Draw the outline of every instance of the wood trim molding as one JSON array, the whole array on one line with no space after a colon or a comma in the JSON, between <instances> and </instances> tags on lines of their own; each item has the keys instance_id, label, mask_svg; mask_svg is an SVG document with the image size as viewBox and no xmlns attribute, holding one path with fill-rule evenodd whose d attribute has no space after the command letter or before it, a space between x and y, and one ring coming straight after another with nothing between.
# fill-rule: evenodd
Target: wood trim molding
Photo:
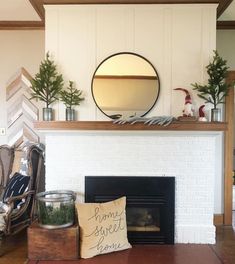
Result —
<instances>
[{"instance_id":1,"label":"wood trim molding","mask_svg":"<svg viewBox=\"0 0 235 264\"><path fill-rule=\"evenodd\" d=\"M0 30L44 30L45 26L43 21L0 21Z\"/></svg>"},{"instance_id":2,"label":"wood trim molding","mask_svg":"<svg viewBox=\"0 0 235 264\"><path fill-rule=\"evenodd\" d=\"M45 28L45 11L43 5L43 1L41 0L29 0L32 6L35 10L41 19L41 21L27 21L29 20L23 21L0 21L0 30L44 30Z\"/></svg>"},{"instance_id":3,"label":"wood trim molding","mask_svg":"<svg viewBox=\"0 0 235 264\"><path fill-rule=\"evenodd\" d=\"M219 5L217 9L217 17L218 19L227 8L231 3L233 0L219 0Z\"/></svg>"},{"instance_id":4,"label":"wood trim molding","mask_svg":"<svg viewBox=\"0 0 235 264\"><path fill-rule=\"evenodd\" d=\"M215 3L219 4L217 10L217 18L221 16L222 14L227 8L233 0L198 0L200 1L192 0L41 0L44 4L49 4L53 5L60 4L60 5L67 4L192 4ZM39 2L40 0L33 0Z\"/></svg>"},{"instance_id":5,"label":"wood trim molding","mask_svg":"<svg viewBox=\"0 0 235 264\"><path fill-rule=\"evenodd\" d=\"M214 220L213 221L215 226L219 226L223 225L224 221L224 215L222 214L214 214Z\"/></svg>"},{"instance_id":6,"label":"wood trim molding","mask_svg":"<svg viewBox=\"0 0 235 264\"><path fill-rule=\"evenodd\" d=\"M35 10L43 22L45 19L45 10L43 6L43 1L41 0L29 0L32 6Z\"/></svg>"},{"instance_id":7,"label":"wood trim molding","mask_svg":"<svg viewBox=\"0 0 235 264\"><path fill-rule=\"evenodd\" d=\"M224 153L224 224L227 225L231 225L232 223L232 195L233 189L232 191L233 185L233 132L234 120L233 122L234 114L234 89L230 89L229 92L228 96L226 97L225 110L225 119L228 125L226 132L225 130ZM235 71L230 71L227 80L228 84L235 80Z\"/></svg>"},{"instance_id":8,"label":"wood trim molding","mask_svg":"<svg viewBox=\"0 0 235 264\"><path fill-rule=\"evenodd\" d=\"M230 0L197 0L199 1L193 0L29 0L29 1L41 19L41 22L37 21L0 21L0 30L20 30L41 29L45 29L45 10L43 5L46 4L56 5L60 5L67 4L65 5L74 4L201 4L211 3L219 4L218 10L222 9L222 13L230 3L226 6L223 2L232 1ZM222 1L223 5L223 8L220 7Z\"/></svg>"},{"instance_id":9,"label":"wood trim molding","mask_svg":"<svg viewBox=\"0 0 235 264\"><path fill-rule=\"evenodd\" d=\"M199 1L193 0L42 0L43 4L52 4L50 5L57 4L61 4L59 5L68 4L191 4L210 3L218 3L222 0L197 0Z\"/></svg>"},{"instance_id":10,"label":"wood trim molding","mask_svg":"<svg viewBox=\"0 0 235 264\"><path fill-rule=\"evenodd\" d=\"M227 131L227 124L223 122L190 122L176 121L167 126L153 125L145 125L144 123L126 124L115 124L111 121L48 121L50 122L44 121L34 122L34 128L40 130L113 130L117 131L138 130L155 131L153 130L166 131Z\"/></svg>"},{"instance_id":11,"label":"wood trim molding","mask_svg":"<svg viewBox=\"0 0 235 264\"><path fill-rule=\"evenodd\" d=\"M220 30L234 30L235 28L235 20L230 20L232 21L217 21L217 29Z\"/></svg>"}]
</instances>

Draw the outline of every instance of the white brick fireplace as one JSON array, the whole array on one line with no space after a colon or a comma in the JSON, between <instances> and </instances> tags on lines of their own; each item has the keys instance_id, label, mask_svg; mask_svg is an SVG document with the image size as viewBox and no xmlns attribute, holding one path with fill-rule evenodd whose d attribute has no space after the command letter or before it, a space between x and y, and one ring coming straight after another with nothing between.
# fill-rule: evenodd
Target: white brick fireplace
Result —
<instances>
[{"instance_id":1,"label":"white brick fireplace","mask_svg":"<svg viewBox=\"0 0 235 264\"><path fill-rule=\"evenodd\" d=\"M183 106L183 95L173 90L178 87L189 89L196 109L204 103L192 89L191 83L198 82L202 83L207 80L206 67L216 46L216 4L158 5L52 5L46 6L46 51L50 51L64 76L66 81L74 80L78 88L84 91L85 101L79 108L78 119L88 121L108 120L96 107L91 94L91 82L93 73L101 61L112 54L125 51L137 53L147 58L155 67L159 75L161 85L159 98L156 104L148 116L170 115L175 116L181 115ZM213 224L213 213L223 213L221 194L222 187L222 132L138 131L84 131L61 131L46 131L46 189L71 189L78 192L79 200L83 200L84 190L84 176L96 175L139 176L176 176L175 243L215 243L215 228ZM56 111L56 120L64 120L64 107L62 103L55 106ZM214 197L219 200L214 202Z\"/></svg>"},{"instance_id":2,"label":"white brick fireplace","mask_svg":"<svg viewBox=\"0 0 235 264\"><path fill-rule=\"evenodd\" d=\"M213 224L214 202L214 183L218 159L218 154L216 155L218 144L218 139L222 134L219 132L166 132L153 131L130 132L98 131L74 132L70 131L65 133L63 132L46 132L46 189L70 189L78 192L78 200L82 201L84 197L84 176L176 176L176 182L175 235L175 243L215 243L215 228Z\"/></svg>"}]
</instances>

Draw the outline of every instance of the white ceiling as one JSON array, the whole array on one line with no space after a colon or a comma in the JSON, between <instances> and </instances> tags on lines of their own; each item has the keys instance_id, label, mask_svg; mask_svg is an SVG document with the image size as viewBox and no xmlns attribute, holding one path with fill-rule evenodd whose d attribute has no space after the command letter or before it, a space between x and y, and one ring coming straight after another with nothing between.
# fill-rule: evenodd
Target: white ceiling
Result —
<instances>
[{"instance_id":1,"label":"white ceiling","mask_svg":"<svg viewBox=\"0 0 235 264\"><path fill-rule=\"evenodd\" d=\"M0 7L0 20L3 21L7 21L11 20L16 21L39 21L41 20L34 8L32 6L29 0L1 0Z\"/></svg>"},{"instance_id":2,"label":"white ceiling","mask_svg":"<svg viewBox=\"0 0 235 264\"><path fill-rule=\"evenodd\" d=\"M39 16L35 10L32 6L29 0L0 0L1 1L0 6L0 21L39 21L41 20ZM235 0L233 0L233 1L221 16L218 20L235 20Z\"/></svg>"}]
</instances>

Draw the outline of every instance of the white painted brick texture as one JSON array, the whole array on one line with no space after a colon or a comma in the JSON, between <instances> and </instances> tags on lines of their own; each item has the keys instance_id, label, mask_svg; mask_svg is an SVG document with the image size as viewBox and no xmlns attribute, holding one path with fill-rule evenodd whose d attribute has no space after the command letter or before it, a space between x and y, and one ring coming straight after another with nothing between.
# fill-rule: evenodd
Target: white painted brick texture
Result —
<instances>
[{"instance_id":1,"label":"white painted brick texture","mask_svg":"<svg viewBox=\"0 0 235 264\"><path fill-rule=\"evenodd\" d=\"M176 176L175 239L176 243L215 243L215 227L213 226L214 192L214 179L216 163L215 153L216 147L216 135L213 134L209 135L190 135L150 132L88 132L74 133L48 133L46 136L46 190L59 189L70 189L77 192L79 201L83 201L84 193L84 176L98 175L103 176Z\"/></svg>"}]
</instances>

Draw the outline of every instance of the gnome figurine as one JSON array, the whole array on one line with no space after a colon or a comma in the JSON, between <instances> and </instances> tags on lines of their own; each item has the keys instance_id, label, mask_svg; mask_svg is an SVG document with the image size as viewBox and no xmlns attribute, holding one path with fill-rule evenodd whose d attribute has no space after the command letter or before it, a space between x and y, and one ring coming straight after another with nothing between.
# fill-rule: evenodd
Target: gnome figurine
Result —
<instances>
[{"instance_id":1,"label":"gnome figurine","mask_svg":"<svg viewBox=\"0 0 235 264\"><path fill-rule=\"evenodd\" d=\"M185 92L186 96L185 97L185 101L184 108L182 112L183 112L183 117L192 117L193 115L193 111L192 100L190 95L187 89L181 88L176 88L173 90L177 90Z\"/></svg>"},{"instance_id":2,"label":"gnome figurine","mask_svg":"<svg viewBox=\"0 0 235 264\"><path fill-rule=\"evenodd\" d=\"M207 117L206 119L204 109L205 105L201 105L199 108L199 116L198 121L207 122Z\"/></svg>"}]
</instances>

